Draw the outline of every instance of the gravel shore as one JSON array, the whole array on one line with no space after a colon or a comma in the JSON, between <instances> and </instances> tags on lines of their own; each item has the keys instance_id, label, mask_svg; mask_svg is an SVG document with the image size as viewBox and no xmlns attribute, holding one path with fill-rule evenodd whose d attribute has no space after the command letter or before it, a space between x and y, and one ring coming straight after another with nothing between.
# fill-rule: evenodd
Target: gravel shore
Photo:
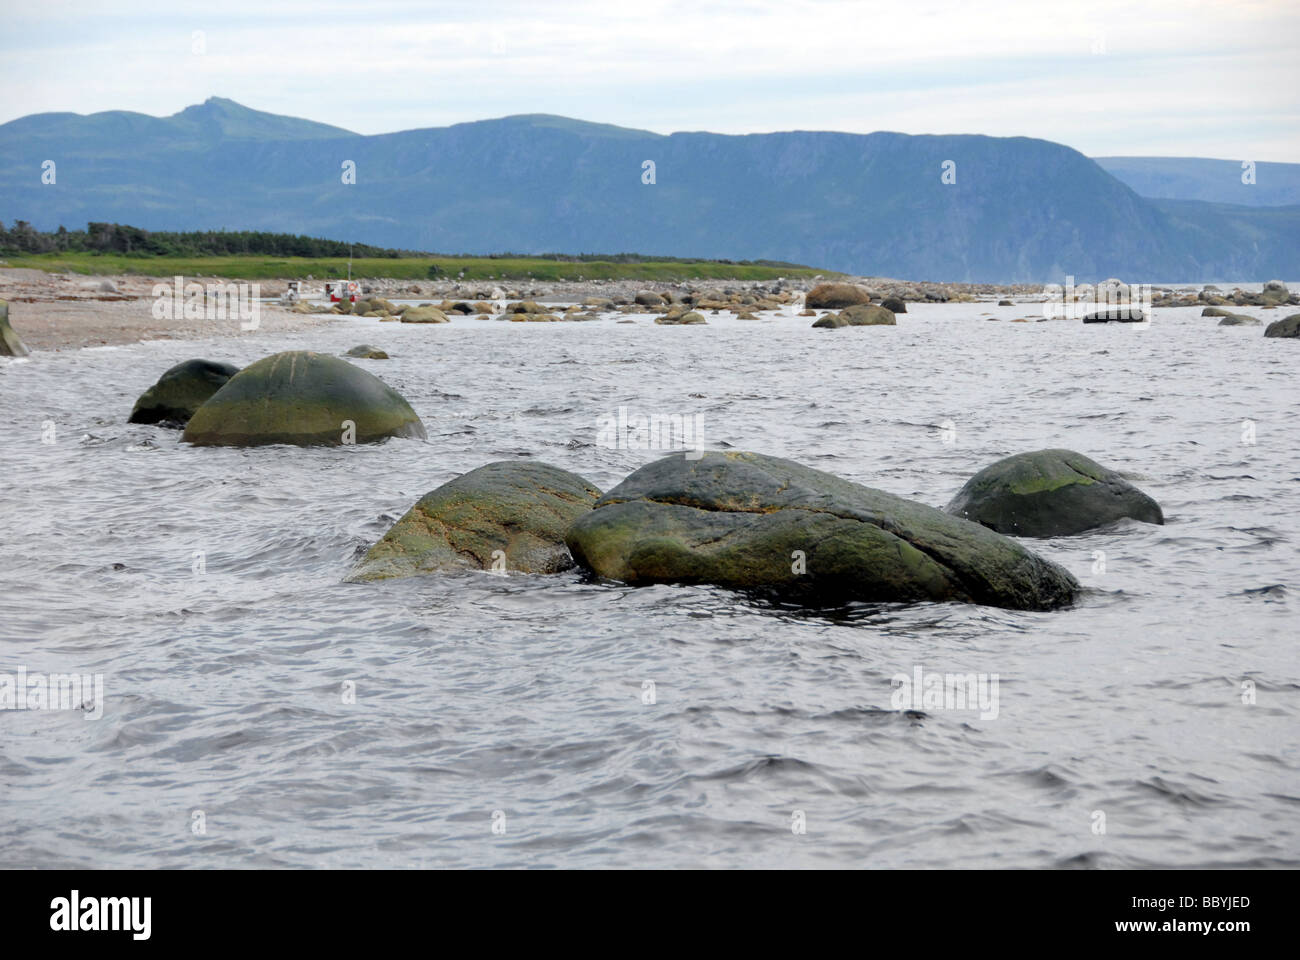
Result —
<instances>
[{"instance_id":1,"label":"gravel shore","mask_svg":"<svg viewBox=\"0 0 1300 960\"><path fill-rule=\"evenodd\" d=\"M335 322L333 315L292 312L273 302L261 302L258 329L244 330L239 319L160 319L154 316L154 287L160 283L172 286L175 278L128 275L93 277L0 267L0 298L10 302L10 323L32 350L61 350L128 343L153 339L199 339L220 336L256 336L298 330ZM797 292L809 290L823 278L754 281L699 280L670 283L639 280L594 280L545 282L421 281L357 278L360 294L409 301L445 301L528 300L553 303L579 303L594 297L629 303L643 289L681 297L703 291L722 294L735 303L762 301L767 293L786 299ZM855 283L868 289L878 298L895 297L908 302L994 302L1002 300L1036 305L1043 301L1043 287L1037 284L981 284L958 282L918 282L875 277L835 277L834 282ZM1195 292L1156 289L1155 306L1196 304ZM262 297L277 297L287 288L286 280L258 281L258 291ZM186 277L203 284L239 282L238 278ZM302 286L312 294L318 294L322 281L306 281Z\"/></svg>"},{"instance_id":2,"label":"gravel shore","mask_svg":"<svg viewBox=\"0 0 1300 960\"><path fill-rule=\"evenodd\" d=\"M131 276L89 278L75 275L48 274L38 270L0 268L0 298L9 302L9 323L31 350L64 350L129 343L157 339L201 339L220 336L256 337L324 325L335 321L330 315L293 314L277 305L261 303L257 330L243 330L239 319L158 319L154 315L153 285L172 280Z\"/></svg>"}]
</instances>

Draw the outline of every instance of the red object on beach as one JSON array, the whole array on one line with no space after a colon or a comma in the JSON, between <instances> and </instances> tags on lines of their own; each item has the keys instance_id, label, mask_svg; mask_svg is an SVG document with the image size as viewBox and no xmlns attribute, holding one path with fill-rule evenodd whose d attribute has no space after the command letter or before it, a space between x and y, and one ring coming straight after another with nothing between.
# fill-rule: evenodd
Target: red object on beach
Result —
<instances>
[{"instance_id":1,"label":"red object on beach","mask_svg":"<svg viewBox=\"0 0 1300 960\"><path fill-rule=\"evenodd\" d=\"M335 303L340 302L343 298L339 292L345 288L344 282L340 281L333 281L325 283L325 288L329 301ZM347 282L346 286L347 298L349 302L355 302L357 298L358 285L357 282Z\"/></svg>"}]
</instances>

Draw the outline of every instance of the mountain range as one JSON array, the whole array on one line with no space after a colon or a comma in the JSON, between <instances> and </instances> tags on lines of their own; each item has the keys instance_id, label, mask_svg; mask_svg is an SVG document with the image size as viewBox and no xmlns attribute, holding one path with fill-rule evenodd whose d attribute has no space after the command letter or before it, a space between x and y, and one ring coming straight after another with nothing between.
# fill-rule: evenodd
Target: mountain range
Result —
<instances>
[{"instance_id":1,"label":"mountain range","mask_svg":"<svg viewBox=\"0 0 1300 960\"><path fill-rule=\"evenodd\" d=\"M685 132L668 135L547 115L526 115L370 136L311 121L265 113L216 96L165 119L127 112L35 114L0 125L0 221L27 220L40 230L107 220L155 230L242 229L288 232L440 253L638 253L723 259L766 259L804 263L848 273L925 280L1031 282L1094 281L1110 276L1142 281L1225 281L1300 276L1300 164L1256 164L1254 185L1243 184L1238 161L1171 158L1090 158L1062 144L1022 137L797 131L742 135ZM53 183L42 180L53 160Z\"/></svg>"}]
</instances>

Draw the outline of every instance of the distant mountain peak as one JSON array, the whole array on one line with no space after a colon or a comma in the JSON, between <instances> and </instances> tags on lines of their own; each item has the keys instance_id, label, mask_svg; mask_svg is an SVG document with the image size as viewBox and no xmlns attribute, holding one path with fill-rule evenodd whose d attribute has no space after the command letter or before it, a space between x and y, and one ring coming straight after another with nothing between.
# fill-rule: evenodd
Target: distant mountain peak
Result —
<instances>
[{"instance_id":1,"label":"distant mountain peak","mask_svg":"<svg viewBox=\"0 0 1300 960\"><path fill-rule=\"evenodd\" d=\"M251 108L225 97L210 96L202 103L188 106L166 119L186 124L195 124L208 137L216 136L236 140L247 139L264 140L271 139L294 140L359 136L343 128L308 120L276 114Z\"/></svg>"}]
</instances>

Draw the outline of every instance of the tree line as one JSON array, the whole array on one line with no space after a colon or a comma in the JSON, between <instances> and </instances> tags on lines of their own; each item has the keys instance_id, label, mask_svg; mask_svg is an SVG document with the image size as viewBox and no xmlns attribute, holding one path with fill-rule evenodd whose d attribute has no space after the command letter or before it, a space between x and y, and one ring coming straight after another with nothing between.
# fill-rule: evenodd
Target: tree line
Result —
<instances>
[{"instance_id":1,"label":"tree line","mask_svg":"<svg viewBox=\"0 0 1300 960\"><path fill-rule=\"evenodd\" d=\"M111 253L143 257L163 256L188 257L243 255L315 258L438 258L534 259L572 263L601 261L624 264L650 262L696 263L701 259L629 253L607 254L522 254L506 253L482 255L463 254L453 255L390 248L290 234L261 231L151 231L118 223L89 222L85 230L69 230L61 225L54 231L38 231L28 221L18 220L9 229L0 221L0 254ZM707 261L741 266L796 267L800 265L774 260L721 260Z\"/></svg>"},{"instance_id":2,"label":"tree line","mask_svg":"<svg viewBox=\"0 0 1300 960\"><path fill-rule=\"evenodd\" d=\"M19 220L9 229L0 221L0 253L35 254L72 252L113 253L145 257L156 256L198 257L244 254L289 257L347 257L349 253L358 258L396 258L421 255L414 252L297 235L257 231L190 231L186 232L152 231L118 223L89 222L85 230L69 230L63 226L54 231L37 231L26 221Z\"/></svg>"}]
</instances>

